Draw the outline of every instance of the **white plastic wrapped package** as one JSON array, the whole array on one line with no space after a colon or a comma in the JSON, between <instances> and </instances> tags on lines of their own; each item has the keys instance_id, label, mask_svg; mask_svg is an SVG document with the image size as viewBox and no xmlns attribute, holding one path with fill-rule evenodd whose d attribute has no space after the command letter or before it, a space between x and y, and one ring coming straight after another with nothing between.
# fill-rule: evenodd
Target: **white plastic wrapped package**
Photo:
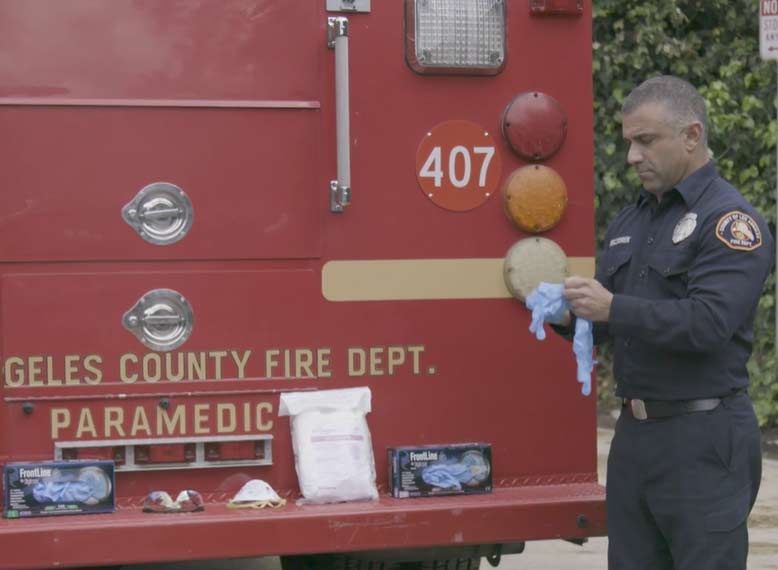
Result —
<instances>
[{"instance_id":1,"label":"white plastic wrapped package","mask_svg":"<svg viewBox=\"0 0 778 570\"><path fill-rule=\"evenodd\" d=\"M370 434L365 415L371 410L371 394L368 387L346 389L285 393L280 395L279 416L290 416L290 422L296 469L303 499L299 503L326 503L377 499L375 465Z\"/></svg>"}]
</instances>

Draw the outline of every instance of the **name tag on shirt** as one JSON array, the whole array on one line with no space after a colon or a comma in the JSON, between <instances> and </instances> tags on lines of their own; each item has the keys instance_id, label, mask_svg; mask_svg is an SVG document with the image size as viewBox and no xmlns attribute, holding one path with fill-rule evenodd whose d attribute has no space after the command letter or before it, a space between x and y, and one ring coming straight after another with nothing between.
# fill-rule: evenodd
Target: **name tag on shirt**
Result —
<instances>
[{"instance_id":1,"label":"name tag on shirt","mask_svg":"<svg viewBox=\"0 0 778 570\"><path fill-rule=\"evenodd\" d=\"M617 245L626 244L630 243L631 240L631 236L623 236L612 239L609 244L609 247L613 247Z\"/></svg>"}]
</instances>

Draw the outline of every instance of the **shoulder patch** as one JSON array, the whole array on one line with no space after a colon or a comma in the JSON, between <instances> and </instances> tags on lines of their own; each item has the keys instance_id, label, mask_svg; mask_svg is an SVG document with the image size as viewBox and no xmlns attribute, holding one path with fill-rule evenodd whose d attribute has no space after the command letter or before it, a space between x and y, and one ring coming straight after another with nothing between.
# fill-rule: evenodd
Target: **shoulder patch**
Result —
<instances>
[{"instance_id":1,"label":"shoulder patch","mask_svg":"<svg viewBox=\"0 0 778 570\"><path fill-rule=\"evenodd\" d=\"M732 211L722 216L719 220L716 226L716 237L728 247L732 249L746 251L751 251L760 247L763 242L760 228L755 220L749 215L740 211Z\"/></svg>"}]
</instances>

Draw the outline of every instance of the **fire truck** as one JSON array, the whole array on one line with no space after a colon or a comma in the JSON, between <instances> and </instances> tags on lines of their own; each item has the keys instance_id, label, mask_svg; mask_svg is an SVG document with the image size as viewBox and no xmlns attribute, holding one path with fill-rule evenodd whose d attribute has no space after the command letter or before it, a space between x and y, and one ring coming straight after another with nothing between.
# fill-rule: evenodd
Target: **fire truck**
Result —
<instances>
[{"instance_id":1,"label":"fire truck","mask_svg":"<svg viewBox=\"0 0 778 570\"><path fill-rule=\"evenodd\" d=\"M472 568L522 550L527 540L581 540L606 533L604 490L597 480L596 394L583 395L570 343L555 334L540 342L527 330L532 316L520 299L562 253L563 273L594 273L591 1L575 0L0 0L0 345L1 349L0 463L103 460L115 465L113 513L0 519L0 568L18 570L269 556L281 556L284 568L389 568L398 563L439 568ZM302 505L288 418L278 414L281 394L357 387L371 390L370 425L378 500ZM387 448L485 441L491 448L491 493L395 499L389 490ZM250 479L262 479L289 501L279 509L229 510L224 504ZM142 511L149 492L197 489L206 507L198 512L161 514ZM518 243L529 252L507 263Z\"/></svg>"}]
</instances>

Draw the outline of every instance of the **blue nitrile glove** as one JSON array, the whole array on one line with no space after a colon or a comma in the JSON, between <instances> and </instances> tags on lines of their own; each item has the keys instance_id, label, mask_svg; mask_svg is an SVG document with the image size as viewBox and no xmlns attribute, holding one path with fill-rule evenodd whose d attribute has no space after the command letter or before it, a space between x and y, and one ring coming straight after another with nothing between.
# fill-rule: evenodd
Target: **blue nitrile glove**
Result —
<instances>
[{"instance_id":1,"label":"blue nitrile glove","mask_svg":"<svg viewBox=\"0 0 778 570\"><path fill-rule=\"evenodd\" d=\"M544 322L558 323L569 308L569 304L563 294L564 288L563 284L553 284L542 282L527 297L525 303L528 309L532 310L532 320L529 329L535 335L538 340L544 340L546 336L544 328ZM577 379L582 385L582 394L588 396L591 392L591 373L593 366L592 352L593 348L592 322L582 318L576 318L576 322L573 347L577 363Z\"/></svg>"},{"instance_id":2,"label":"blue nitrile glove","mask_svg":"<svg viewBox=\"0 0 778 570\"><path fill-rule=\"evenodd\" d=\"M92 489L86 482L75 480L60 480L46 479L36 483L33 488L33 495L36 501L40 503L49 502L84 502L92 496Z\"/></svg>"},{"instance_id":3,"label":"blue nitrile glove","mask_svg":"<svg viewBox=\"0 0 778 570\"><path fill-rule=\"evenodd\" d=\"M460 470L451 465L438 464L434 464L424 468L422 472L422 479L428 484L439 488L461 490L461 486L460 481L457 476ZM455 465L462 467L460 463Z\"/></svg>"},{"instance_id":4,"label":"blue nitrile glove","mask_svg":"<svg viewBox=\"0 0 778 570\"><path fill-rule=\"evenodd\" d=\"M573 344L573 350L576 356L577 366L577 379L582 385L582 395L589 396L591 392L591 374L593 367L593 344L592 325L591 321L577 317L576 321L575 332Z\"/></svg>"},{"instance_id":5,"label":"blue nitrile glove","mask_svg":"<svg viewBox=\"0 0 778 570\"><path fill-rule=\"evenodd\" d=\"M544 322L549 322L553 324L557 324L561 322L569 308L569 305L563 295L564 286L561 284L554 284L541 282L538 287L527 296L525 303L528 309L532 310L532 320L529 330L536 335L537 340L544 340L546 336Z\"/></svg>"}]
</instances>

